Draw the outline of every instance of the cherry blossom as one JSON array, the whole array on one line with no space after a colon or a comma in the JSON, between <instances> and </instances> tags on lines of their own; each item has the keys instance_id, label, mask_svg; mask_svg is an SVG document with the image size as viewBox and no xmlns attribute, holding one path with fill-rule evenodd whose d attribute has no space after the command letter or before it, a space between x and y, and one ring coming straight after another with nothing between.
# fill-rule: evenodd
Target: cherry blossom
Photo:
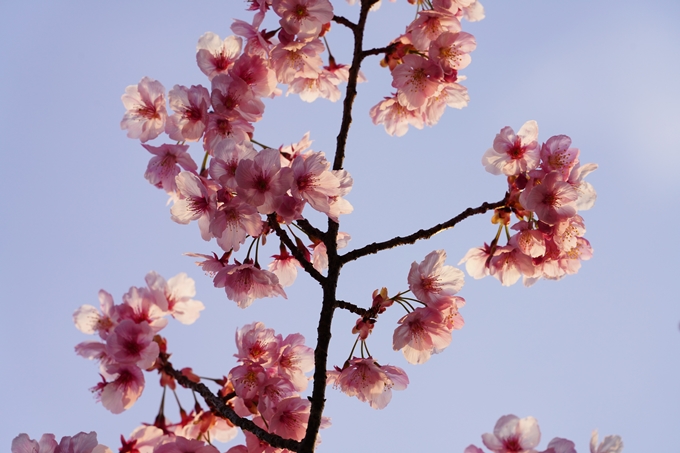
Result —
<instances>
[{"instance_id":1,"label":"cherry blossom","mask_svg":"<svg viewBox=\"0 0 680 453\"><path fill-rule=\"evenodd\" d=\"M392 390L402 390L406 388L409 382L406 373L398 367L387 365L380 365L371 357L364 359L355 357L347 362L342 369L337 367L333 370L327 370L327 376L328 384L332 384L349 396L356 396L360 401L367 402L373 409L383 409L390 402L392 395Z\"/></svg>"},{"instance_id":2,"label":"cherry blossom","mask_svg":"<svg viewBox=\"0 0 680 453\"><path fill-rule=\"evenodd\" d=\"M522 126L516 135L511 127L504 127L496 137L493 143L493 147L487 150L482 159L482 163L487 171L497 175L502 173L509 176L515 175L535 169L539 163L540 153L537 141L538 129L537 122L532 120L527 122Z\"/></svg>"},{"instance_id":3,"label":"cherry blossom","mask_svg":"<svg viewBox=\"0 0 680 453\"><path fill-rule=\"evenodd\" d=\"M591 437L590 444L590 453L620 453L623 449L623 443L620 436L616 435L606 436L602 442L598 444L598 431L594 430Z\"/></svg>"},{"instance_id":4,"label":"cherry blossom","mask_svg":"<svg viewBox=\"0 0 680 453\"><path fill-rule=\"evenodd\" d=\"M536 419L532 417L528 417L521 419L514 415L505 415L498 420L494 428L493 434L487 433L482 435L482 439L485 446L495 453L530 453L539 444L541 433Z\"/></svg>"},{"instance_id":5,"label":"cherry blossom","mask_svg":"<svg viewBox=\"0 0 680 453\"><path fill-rule=\"evenodd\" d=\"M125 319L118 324L111 334L107 337L107 354L115 361L122 364L134 364L143 369L150 368L158 356L159 352L159 347L157 343L153 341L155 333L147 322L136 323L130 319Z\"/></svg>"},{"instance_id":6,"label":"cherry blossom","mask_svg":"<svg viewBox=\"0 0 680 453\"><path fill-rule=\"evenodd\" d=\"M158 306L167 311L176 319L182 323L188 325L196 321L199 316L201 311L205 308L202 302L192 299L196 293L194 280L188 277L186 273L181 273L171 278L167 281L153 270L145 276L145 280L155 299Z\"/></svg>"},{"instance_id":7,"label":"cherry blossom","mask_svg":"<svg viewBox=\"0 0 680 453\"><path fill-rule=\"evenodd\" d=\"M399 137L404 135L408 130L409 125L421 130L425 124L423 112L418 109L410 109L400 103L396 96L386 98L370 109L370 115L374 125L383 124L386 132L390 135Z\"/></svg>"},{"instance_id":8,"label":"cherry blossom","mask_svg":"<svg viewBox=\"0 0 680 453\"><path fill-rule=\"evenodd\" d=\"M74 312L73 319L77 329L86 334L92 334L97 333L104 341L110 332L115 326L118 320L118 316L114 307L114 303L111 294L103 290L99 290L100 310L90 305L83 305Z\"/></svg>"},{"instance_id":9,"label":"cherry blossom","mask_svg":"<svg viewBox=\"0 0 680 453\"><path fill-rule=\"evenodd\" d=\"M93 388L92 390L101 402L103 406L114 414L118 414L130 408L141 395L144 388L144 377L142 371L136 365L110 364L105 370L107 375L110 376L110 381L104 380Z\"/></svg>"},{"instance_id":10,"label":"cherry blossom","mask_svg":"<svg viewBox=\"0 0 680 453\"><path fill-rule=\"evenodd\" d=\"M408 109L417 109L425 105L427 100L436 93L439 85L439 80L443 74L441 67L433 61L418 55L410 54L403 57L403 64L399 65L392 71L393 79L392 86L398 89L397 96L399 103Z\"/></svg>"},{"instance_id":11,"label":"cherry blossom","mask_svg":"<svg viewBox=\"0 0 680 453\"><path fill-rule=\"evenodd\" d=\"M273 0L272 6L275 13L281 17L279 22L285 31L292 35L296 35L301 39L313 38L319 36L323 24L330 22L333 17L333 8L331 4L328 0Z\"/></svg>"},{"instance_id":12,"label":"cherry blossom","mask_svg":"<svg viewBox=\"0 0 680 453\"><path fill-rule=\"evenodd\" d=\"M451 266L443 266L446 259L446 252L443 250L437 250L428 254L421 263L413 262L408 277L409 287L416 297L424 303L434 303L440 298L455 295L462 287L464 283L464 275L460 270Z\"/></svg>"},{"instance_id":13,"label":"cherry blossom","mask_svg":"<svg viewBox=\"0 0 680 453\"><path fill-rule=\"evenodd\" d=\"M210 105L210 96L206 88L200 85L196 86L193 85L189 88L179 85L175 85L168 95L171 108L175 113L169 117L165 127L165 131L171 139L179 141L196 141L201 138L207 126L208 120L208 109Z\"/></svg>"},{"instance_id":14,"label":"cherry blossom","mask_svg":"<svg viewBox=\"0 0 680 453\"><path fill-rule=\"evenodd\" d=\"M168 193L176 193L177 187L175 178L180 172L180 166L185 170L196 172L198 166L187 152L189 145L178 145L164 144L158 147L144 144L144 148L154 155L150 160L144 176L149 182L155 186L164 190Z\"/></svg>"},{"instance_id":15,"label":"cherry blossom","mask_svg":"<svg viewBox=\"0 0 680 453\"><path fill-rule=\"evenodd\" d=\"M229 70L238 57L241 51L242 39L231 35L223 40L217 34L210 32L206 32L199 40L197 46L196 60L199 67L204 74L211 80L216 76Z\"/></svg>"},{"instance_id":16,"label":"cherry blossom","mask_svg":"<svg viewBox=\"0 0 680 453\"><path fill-rule=\"evenodd\" d=\"M143 143L158 137L164 130L167 114L164 94L165 90L161 83L145 76L138 85L131 85L126 88L125 93L121 98L124 105L127 110L120 124L122 130L127 130L128 138L139 139Z\"/></svg>"},{"instance_id":17,"label":"cherry blossom","mask_svg":"<svg viewBox=\"0 0 680 453\"><path fill-rule=\"evenodd\" d=\"M401 350L407 361L412 364L421 364L429 360L432 353L439 353L451 343L451 332L444 324L444 318L442 313L435 309L427 307L420 307L398 320L400 325L395 331L393 337L393 350Z\"/></svg>"}]
</instances>

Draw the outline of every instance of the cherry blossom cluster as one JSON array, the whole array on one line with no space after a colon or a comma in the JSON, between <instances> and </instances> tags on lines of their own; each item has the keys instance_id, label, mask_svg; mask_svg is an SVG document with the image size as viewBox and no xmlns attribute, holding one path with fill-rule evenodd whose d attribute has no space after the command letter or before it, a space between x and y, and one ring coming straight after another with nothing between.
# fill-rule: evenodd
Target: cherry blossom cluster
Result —
<instances>
[{"instance_id":1,"label":"cherry blossom cluster","mask_svg":"<svg viewBox=\"0 0 680 453\"><path fill-rule=\"evenodd\" d=\"M401 136L407 132L409 125L421 129L426 125L432 126L438 122L447 106L460 109L468 105L469 99L467 89L457 82L465 79L457 73L471 63L470 53L476 48L475 36L462 31L460 20L478 21L484 18L484 9L477 0L433 0L417 2L419 10L415 19L406 27L406 31L391 43L382 64L390 69L393 81L391 86L397 90L392 96L387 97L372 108L369 112L374 124L383 124L387 134Z\"/></svg>"},{"instance_id":2,"label":"cherry blossom cluster","mask_svg":"<svg viewBox=\"0 0 680 453\"><path fill-rule=\"evenodd\" d=\"M153 270L145 276L147 287L133 287L124 295L122 304L114 304L112 295L103 290L99 291L100 310L90 305L83 305L74 312L73 319L77 329L86 334L98 334L102 341L91 340L79 343L75 348L77 354L85 358L98 360L102 381L92 389L105 408L115 414L120 413L130 408L141 395L145 385L143 370L153 369L156 360L164 347L164 341L158 334L168 323L166 316L170 315L184 324L193 324L205 306L200 302L192 299L195 295L195 282L182 272L167 281Z\"/></svg>"},{"instance_id":3,"label":"cherry blossom cluster","mask_svg":"<svg viewBox=\"0 0 680 453\"><path fill-rule=\"evenodd\" d=\"M492 433L486 433L482 435L482 440L485 446L493 453L576 453L575 445L572 441L562 438L553 438L548 444L546 450L539 452L535 449L540 442L541 435L537 420L533 417L520 418L514 415L505 415L498 420ZM602 442L598 444L598 434L596 429L592 434L590 442L590 453L621 453L623 449L623 443L618 435L606 436ZM463 453L485 453L482 449L470 444Z\"/></svg>"},{"instance_id":4,"label":"cherry blossom cluster","mask_svg":"<svg viewBox=\"0 0 680 453\"><path fill-rule=\"evenodd\" d=\"M540 278L557 279L577 272L581 265L581 260L589 260L593 254L590 244L583 236L585 232L584 219L577 213L591 208L596 200L596 193L592 185L583 179L597 168L597 164L580 164L579 149L571 147L571 139L565 135L551 136L543 145L538 143L538 127L536 121L527 121L516 134L511 127L505 127L497 134L492 147L483 156L482 162L488 172L507 176L509 186L506 206L496 210L492 221L499 225L498 233L490 245L471 249L460 262L466 262L466 271L476 279L489 275L495 276L505 286L515 284L522 276L525 285L530 286ZM498 242L502 229L506 230L507 244L501 247ZM513 212L519 220L509 228L516 232L511 235L508 229Z\"/></svg>"},{"instance_id":5,"label":"cherry blossom cluster","mask_svg":"<svg viewBox=\"0 0 680 453\"><path fill-rule=\"evenodd\" d=\"M272 329L267 328L260 321L245 326L236 332L237 352L235 356L240 364L229 371L227 384L221 393L233 391L236 396L233 403L237 414L243 417L253 416L253 422L269 432L288 439L301 440L305 434L311 404L309 400L298 394L307 388L309 378L304 374L314 369L313 350L304 344L304 337L300 334L290 334L284 339ZM255 448L260 445L260 441L254 434L245 431L247 446L234 446L229 452L236 453L242 451L265 451ZM322 428L330 427L330 419L323 418Z\"/></svg>"},{"instance_id":6,"label":"cherry blossom cluster","mask_svg":"<svg viewBox=\"0 0 680 453\"><path fill-rule=\"evenodd\" d=\"M463 298L455 295L464 285L464 274L457 268L444 265L446 254L444 250L437 250L428 254L421 263L413 262L408 275L409 291L400 292L395 296L389 298L387 288L374 291L371 308L357 320L352 332L358 335L357 342L361 341L362 358L353 357L354 347L342 368L336 366L327 372L329 382L349 396L355 396L361 401L368 402L372 408L383 409L391 399L391 389L402 390L406 388L409 382L405 371L395 366L381 365L371 357L364 358L365 342L372 331L379 315L396 302L409 312L399 320L393 336L393 347L395 351L401 350L407 361L412 364L422 364L429 360L431 356L444 350L451 343L453 330L461 329L465 323L458 310L466 304ZM404 296L410 291L416 298ZM423 305L414 308L412 302Z\"/></svg>"},{"instance_id":7,"label":"cherry blossom cluster","mask_svg":"<svg viewBox=\"0 0 680 453\"><path fill-rule=\"evenodd\" d=\"M169 92L170 104L175 113L167 119L164 90L160 83L145 77L138 85L128 87L122 101L128 110L120 125L128 131L128 136L145 142L156 137L164 130L178 144L142 145L154 156L150 159L145 176L150 183L166 191L173 201L171 220L181 224L197 221L202 238L207 241L214 239L226 254L204 265L215 278L214 285L225 289L226 295L244 309L256 298L286 296L283 287L293 283L299 262L283 251L272 267L275 272L261 269L257 258L251 260L249 252L244 260L228 264L229 254L239 250L248 238L262 239L269 231L268 222L262 217L275 214L278 222L288 224L303 218L302 211L307 204L337 222L340 215L352 212L352 205L343 197L351 191L352 179L346 170L331 170L324 153L311 151L308 133L299 143L277 149L264 147L257 153L251 140L253 130L251 122L261 119L264 105L257 97L272 94L277 80L272 69L253 65L252 58L267 62L261 57L244 53L236 59L240 48L237 38L221 40L209 34L200 39L197 57L199 66L212 80L212 93L200 86L185 87L177 86ZM188 152L189 146L182 142L202 139L205 155L201 170ZM323 247L315 250L314 263L318 269L323 268ZM222 47L209 47L215 38ZM232 66L218 59L234 60Z\"/></svg>"},{"instance_id":8,"label":"cherry blossom cluster","mask_svg":"<svg viewBox=\"0 0 680 453\"><path fill-rule=\"evenodd\" d=\"M54 434L47 433L42 435L39 441L30 439L28 435L24 433L20 434L12 440L11 449L11 453L111 453L110 449L104 445L98 443L96 432L87 433L81 432L73 436L64 436L58 444Z\"/></svg>"}]
</instances>

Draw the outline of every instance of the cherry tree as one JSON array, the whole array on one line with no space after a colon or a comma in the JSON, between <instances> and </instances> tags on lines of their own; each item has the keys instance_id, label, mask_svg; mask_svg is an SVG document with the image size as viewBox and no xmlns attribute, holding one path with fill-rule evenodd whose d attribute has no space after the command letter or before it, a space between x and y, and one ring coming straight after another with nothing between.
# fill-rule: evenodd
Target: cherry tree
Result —
<instances>
[{"instance_id":1,"label":"cherry tree","mask_svg":"<svg viewBox=\"0 0 680 453\"><path fill-rule=\"evenodd\" d=\"M494 200L483 202L409 233L354 246L350 231L342 230L343 217L352 214L353 180L344 158L355 150L347 145L353 119L367 116L388 135L403 136L412 128L434 127L448 108L461 109L471 102L463 73L477 44L474 36L463 30L465 23L484 19L484 7L476 0L413 0L414 20L382 47L365 48L364 32L380 14L380 0L361 0L352 18L336 15L330 0L248 0L244 19L233 20L230 37L207 32L197 40L195 61L205 78L190 86L176 85L169 89L149 76L126 88L121 100L126 110L119 126L151 156L143 177L169 197L169 217L178 224L196 223L206 249L187 253L240 310L264 298L287 298L286 291L299 277L316 281L321 291L316 339L285 331L286 323L271 327L258 322L236 327L234 366L222 376L202 377L199 364L176 363L171 358L173 341L160 333L171 322L192 325L207 307L196 298L195 282L183 272L168 279L149 271L142 286L132 286L119 303L105 289L99 292L100 306L82 305L72 317L81 332L99 337L77 344L75 353L98 364L100 379L91 389L104 407L115 415L131 408L141 396L150 379L159 379L164 395L158 412L121 440L120 452L216 452L213 442L230 442L241 430L246 443L230 446L227 452L313 452L321 441L319 432L332 424L324 410L328 392L339 391L376 409L387 408L395 392L408 389L407 371L388 363L390 351L368 349L372 331L385 327L380 316L388 310L401 313L393 332L392 346L411 364L423 364L445 350L464 326L464 272L451 264L463 265L473 279L492 277L506 287L520 282L529 287L541 279L556 280L575 273L592 254L582 213L594 205L597 193L586 179L598 166L581 160L580 151L566 134L540 138L536 120L502 128L479 155L482 169L506 179L508 188ZM378 286L366 300L342 300L337 293L341 269L365 257L431 238L474 216L487 214L492 222L489 239L452 262L442 248L404 265L405 280L399 289ZM313 151L314 130L299 138L280 131L279 143L262 143L257 124L264 116L266 105L285 93L309 102L341 101L342 113L334 151ZM481 442L490 452L536 452L542 438L536 418L503 415ZM12 442L12 452L104 452L94 433L80 433L57 442L51 433L37 441L22 433ZM367 112L356 113L354 107L358 83L368 83L360 68L371 59L391 75L391 86L378 87L385 96ZM341 309L357 316L353 325L342 326L356 335L343 358L328 355L335 312ZM197 395L193 409L179 408L179 418L167 417L166 399L183 388ZM599 443L597 431L591 435L590 453L621 452L623 445L619 436L607 436ZM542 452L575 453L573 441L553 437ZM352 60L340 63L331 52L331 46L351 46ZM337 29L348 30L354 40L349 44L335 37ZM471 444L464 453L485 451Z\"/></svg>"}]
</instances>

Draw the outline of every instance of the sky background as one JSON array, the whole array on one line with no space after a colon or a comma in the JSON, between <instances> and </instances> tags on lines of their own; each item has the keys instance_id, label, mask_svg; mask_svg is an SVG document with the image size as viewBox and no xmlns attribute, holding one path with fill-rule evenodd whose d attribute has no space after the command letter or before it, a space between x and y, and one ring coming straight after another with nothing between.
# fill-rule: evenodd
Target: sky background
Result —
<instances>
[{"instance_id":1,"label":"sky background","mask_svg":"<svg viewBox=\"0 0 680 453\"><path fill-rule=\"evenodd\" d=\"M588 178L599 193L595 207L583 215L595 256L575 275L556 282L543 280L533 287L502 287L495 279L465 280L465 328L454 333L450 347L422 366L409 365L391 346L392 333L400 314L396 308L381 316L368 345L378 361L404 367L412 382L382 412L330 388L326 412L334 424L322 433L321 452L422 450L460 452L490 430L501 415L536 416L542 429L542 450L555 435L573 440L579 452L587 451L591 430L623 436L626 452L680 452L672 434L680 431L680 311L677 227L680 223L680 83L680 4L676 0L616 1L485 0L486 20L462 26L476 36L478 47L464 73L472 102L463 110L448 109L437 126L396 138L370 123L367 110L390 92L389 74L371 57L362 68L370 82L359 87L345 165L355 182L349 198L355 213L341 218L341 230L351 234L350 249L440 223L468 207L503 198L505 179L487 174L479 161L502 126L518 128L530 118L539 122L539 140L566 133L581 151L581 162L597 162L600 168ZM210 84L195 64L195 43L206 30L227 37L232 18L251 20L243 1L8 2L0 3L0 133L4 139L0 169L0 286L3 292L0 322L0 400L4 404L0 441L6 450L17 433L69 435L95 429L101 442L117 451L119 436L154 418L161 397L156 375L148 374L145 393L129 412L112 416L87 391L99 381L96 365L75 355L72 347L88 338L73 327L71 313L82 304L98 305L97 292L102 287L118 302L130 286L143 286L145 273L153 269L168 278L185 271L196 280L197 296L208 307L196 323L187 327L172 320L164 332L176 366L191 366L203 376L223 376L234 366L234 330L259 320L283 335L300 331L313 346L321 291L304 275L287 291L288 299L259 299L247 310L238 309L183 253L217 251L217 244L201 241L196 225L183 226L171 222L165 194L149 185L142 176L151 155L119 129L124 88L146 76L159 80L169 90L175 84ZM405 289L409 265L436 249L445 249L452 266L470 249L492 239L496 231L486 214L426 241L347 264L341 275L338 297L368 307L372 290L386 285L392 294ZM316 150L332 154L342 105L321 100L309 105L293 95L266 102L265 118L256 125L255 139L273 146L295 143L309 130ZM366 47L382 47L399 34L414 15L413 7L399 0L370 15ZM329 361L340 366L351 350L355 315L337 311ZM338 62L349 63L349 33L336 24L327 39ZM359 9L336 1L336 12L354 20ZM169 400L167 417L177 421L176 406ZM186 408L192 404L189 392L179 393ZM325 230L321 215L309 217ZM195 159L201 158L199 146L191 145ZM274 240L263 253L277 253Z\"/></svg>"}]
</instances>

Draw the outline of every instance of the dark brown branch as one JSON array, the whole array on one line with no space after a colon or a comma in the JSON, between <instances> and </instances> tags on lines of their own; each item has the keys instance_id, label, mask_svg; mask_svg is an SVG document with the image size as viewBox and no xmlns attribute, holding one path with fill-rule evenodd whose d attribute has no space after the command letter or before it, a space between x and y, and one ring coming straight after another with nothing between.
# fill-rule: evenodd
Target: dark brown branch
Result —
<instances>
[{"instance_id":1,"label":"dark brown branch","mask_svg":"<svg viewBox=\"0 0 680 453\"><path fill-rule=\"evenodd\" d=\"M363 51L362 54L362 58L373 55L377 55L390 52L394 47L394 43L384 47L379 48L375 48Z\"/></svg>"},{"instance_id":2,"label":"dark brown branch","mask_svg":"<svg viewBox=\"0 0 680 453\"><path fill-rule=\"evenodd\" d=\"M292 439L285 439L275 434L270 433L259 427L251 420L238 416L235 411L218 396L213 393L208 387L201 383L193 382L179 371L173 368L170 362L165 361L162 365L162 370L167 374L175 378L179 384L186 388L189 388L201 395L213 413L228 420L234 425L245 431L249 431L259 438L275 448L283 448L297 452L300 447L300 443Z\"/></svg>"},{"instance_id":3,"label":"dark brown branch","mask_svg":"<svg viewBox=\"0 0 680 453\"><path fill-rule=\"evenodd\" d=\"M370 310L365 309L348 302L338 300L335 304L336 308L344 309L349 311L360 316L365 317L371 315Z\"/></svg>"},{"instance_id":4,"label":"dark brown branch","mask_svg":"<svg viewBox=\"0 0 680 453\"><path fill-rule=\"evenodd\" d=\"M354 27L350 27L354 34L354 45L353 58L349 73L345 97L343 101L343 112L340 130L338 134L333 169L338 170L342 169L345 153L347 138L352 118L352 106L357 93L356 89L361 62L363 59L363 37L367 18L370 8L379 0L362 0L359 21Z\"/></svg>"},{"instance_id":5,"label":"dark brown branch","mask_svg":"<svg viewBox=\"0 0 680 453\"><path fill-rule=\"evenodd\" d=\"M357 26L357 25L352 22L344 17L340 16L334 15L332 20L337 23L345 26L351 29L351 30L355 30Z\"/></svg>"},{"instance_id":6,"label":"dark brown branch","mask_svg":"<svg viewBox=\"0 0 680 453\"><path fill-rule=\"evenodd\" d=\"M484 202L481 206L474 208L468 208L448 221L439 224L427 229L422 229L410 235L402 237L398 236L386 241L373 243L352 251L340 256L343 264L357 259L363 256L377 253L380 251L403 245L412 244L423 239L427 239L440 232L453 227L465 219L474 215L485 213L490 210L504 206L506 203L507 193L506 198L494 203L490 203Z\"/></svg>"},{"instance_id":7,"label":"dark brown branch","mask_svg":"<svg viewBox=\"0 0 680 453\"><path fill-rule=\"evenodd\" d=\"M309 236L316 237L320 239L325 239L326 233L320 230L313 226L305 219L296 220L296 224Z\"/></svg>"},{"instance_id":8,"label":"dark brown branch","mask_svg":"<svg viewBox=\"0 0 680 453\"><path fill-rule=\"evenodd\" d=\"M302 252L290 238L286 232L280 226L276 218L276 214L268 214L268 221L270 226L275 232L280 239L292 253L306 272L313 278L322 284L326 281L326 278L314 268L312 264L305 257Z\"/></svg>"}]
</instances>

